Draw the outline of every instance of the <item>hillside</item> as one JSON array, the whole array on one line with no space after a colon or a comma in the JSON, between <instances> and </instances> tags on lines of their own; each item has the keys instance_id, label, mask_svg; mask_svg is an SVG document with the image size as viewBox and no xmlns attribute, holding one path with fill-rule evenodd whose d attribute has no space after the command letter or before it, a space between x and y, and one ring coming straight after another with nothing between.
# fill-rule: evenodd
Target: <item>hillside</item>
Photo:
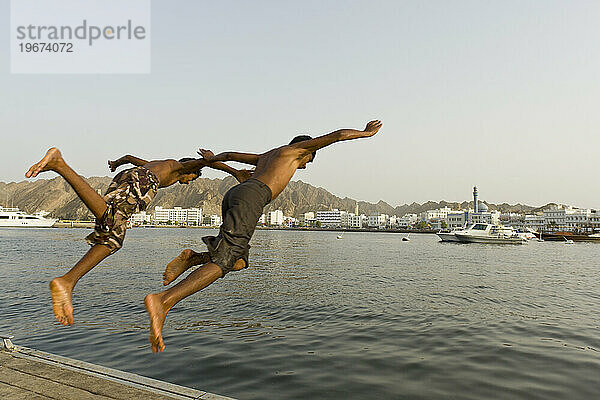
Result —
<instances>
[{"instance_id":1,"label":"hillside","mask_svg":"<svg viewBox=\"0 0 600 400\"><path fill-rule=\"evenodd\" d=\"M60 176L49 180L26 181L6 183L0 181L0 205L8 203L28 212L43 210L50 211L52 216L64 219L88 219L92 216L67 183ZM224 179L214 179L200 178L188 185L176 185L159 191L150 208L156 206L171 207L178 206L186 208L195 207L202 208L204 214L220 214L220 205L225 192L236 183L234 178L228 177ZM343 198L337 197L326 190L300 181L292 181L279 197L267 207L266 211L280 209L288 216L297 216L304 212L337 209L354 212L356 200L347 197ZM402 216L407 213L417 213L446 206L456 209L468 209L472 202L455 203L443 201L436 202L430 201L422 204L414 203L394 207L383 201L373 204L359 200L359 212L368 215L374 213ZM535 207L520 204L512 205L504 203L499 205L488 204L491 210L498 210L502 212L530 212ZM92 177L87 179L91 186L103 193L111 181L110 177Z\"/></svg>"}]
</instances>

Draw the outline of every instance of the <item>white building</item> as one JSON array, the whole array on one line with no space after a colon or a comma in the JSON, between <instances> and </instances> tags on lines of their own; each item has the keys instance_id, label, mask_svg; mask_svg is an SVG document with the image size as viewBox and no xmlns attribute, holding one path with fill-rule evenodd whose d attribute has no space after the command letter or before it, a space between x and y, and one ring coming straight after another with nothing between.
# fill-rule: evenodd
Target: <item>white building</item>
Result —
<instances>
[{"instance_id":1,"label":"white building","mask_svg":"<svg viewBox=\"0 0 600 400\"><path fill-rule=\"evenodd\" d=\"M477 187L473 187L473 197L474 211L469 211L468 220L469 224L473 223L496 224L500 224L500 212L496 211L488 211L488 206L482 201L478 201L478 194Z\"/></svg>"},{"instance_id":2,"label":"white building","mask_svg":"<svg viewBox=\"0 0 600 400\"><path fill-rule=\"evenodd\" d=\"M406 214L400 218L396 220L397 226L399 228L406 229L411 227L415 224L417 223L419 217L415 214Z\"/></svg>"},{"instance_id":3,"label":"white building","mask_svg":"<svg viewBox=\"0 0 600 400\"><path fill-rule=\"evenodd\" d=\"M276 226L280 226L284 224L284 216L282 211L280 210L274 210L276 211L271 211L266 214L266 219L267 225Z\"/></svg>"},{"instance_id":4,"label":"white building","mask_svg":"<svg viewBox=\"0 0 600 400\"><path fill-rule=\"evenodd\" d=\"M209 216L207 215L206 214L203 218L202 224L205 226L212 226L216 227L221 225L221 217L215 214Z\"/></svg>"},{"instance_id":5,"label":"white building","mask_svg":"<svg viewBox=\"0 0 600 400\"><path fill-rule=\"evenodd\" d=\"M546 221L543 215L537 215L529 214L524 216L524 224L523 224L525 228L529 228L537 232L543 231L546 230Z\"/></svg>"},{"instance_id":6,"label":"white building","mask_svg":"<svg viewBox=\"0 0 600 400\"><path fill-rule=\"evenodd\" d=\"M299 220L293 217L285 216L282 218L284 218L283 225L289 227L298 226L299 224Z\"/></svg>"},{"instance_id":7,"label":"white building","mask_svg":"<svg viewBox=\"0 0 600 400\"><path fill-rule=\"evenodd\" d=\"M151 223L152 215L153 214L148 213L145 211L141 211L140 213L136 213L132 215L130 219L130 223L134 226L149 224Z\"/></svg>"},{"instance_id":8,"label":"white building","mask_svg":"<svg viewBox=\"0 0 600 400\"><path fill-rule=\"evenodd\" d=\"M370 215L368 218L368 227L371 228L384 229L386 225L386 222L388 218L388 215L384 214L373 214L375 215Z\"/></svg>"},{"instance_id":9,"label":"white building","mask_svg":"<svg viewBox=\"0 0 600 400\"><path fill-rule=\"evenodd\" d=\"M489 212L478 212L477 213L473 212L468 214L468 221L471 225L471 223L498 224L499 224L500 220L500 212L496 211Z\"/></svg>"},{"instance_id":10,"label":"white building","mask_svg":"<svg viewBox=\"0 0 600 400\"><path fill-rule=\"evenodd\" d=\"M465 211L452 211L447 214L446 220L447 228L451 229L463 228L468 221L468 217L469 213Z\"/></svg>"},{"instance_id":11,"label":"white building","mask_svg":"<svg viewBox=\"0 0 600 400\"><path fill-rule=\"evenodd\" d=\"M442 208L433 210L429 210L421 213L420 216L421 220L426 221L437 220L446 219L448 213L453 211L451 208L446 206Z\"/></svg>"},{"instance_id":12,"label":"white building","mask_svg":"<svg viewBox=\"0 0 600 400\"><path fill-rule=\"evenodd\" d=\"M592 228L591 218L592 214L592 210L588 209L571 209L573 208L565 210L565 226L566 230L571 231L579 230L584 229L588 229Z\"/></svg>"},{"instance_id":13,"label":"white building","mask_svg":"<svg viewBox=\"0 0 600 400\"><path fill-rule=\"evenodd\" d=\"M342 227L342 213L346 213L345 211L341 211L337 209L334 209L329 211L317 211L316 216L316 221L320 223L322 227Z\"/></svg>"},{"instance_id":14,"label":"white building","mask_svg":"<svg viewBox=\"0 0 600 400\"><path fill-rule=\"evenodd\" d=\"M314 225L316 221L314 212L308 212L300 215L298 220L300 226L310 226Z\"/></svg>"},{"instance_id":15,"label":"white building","mask_svg":"<svg viewBox=\"0 0 600 400\"><path fill-rule=\"evenodd\" d=\"M156 205L154 215L154 222L158 224L167 224L190 225L200 225L200 221L202 221L202 210L198 208L193 208L185 209L181 207L165 208Z\"/></svg>"},{"instance_id":16,"label":"white building","mask_svg":"<svg viewBox=\"0 0 600 400\"><path fill-rule=\"evenodd\" d=\"M363 214L362 215L350 214L349 221L349 227L352 228L358 228L358 229L362 228L367 225L366 221L369 219Z\"/></svg>"}]
</instances>

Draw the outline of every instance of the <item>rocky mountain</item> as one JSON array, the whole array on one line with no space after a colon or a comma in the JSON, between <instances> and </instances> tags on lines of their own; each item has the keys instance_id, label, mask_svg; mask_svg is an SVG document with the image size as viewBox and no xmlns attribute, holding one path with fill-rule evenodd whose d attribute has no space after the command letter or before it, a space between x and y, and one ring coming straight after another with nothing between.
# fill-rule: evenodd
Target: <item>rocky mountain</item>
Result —
<instances>
[{"instance_id":1,"label":"rocky mountain","mask_svg":"<svg viewBox=\"0 0 600 400\"><path fill-rule=\"evenodd\" d=\"M5 183L0 181L0 204L8 205L12 204L27 212L43 210L50 211L52 216L64 219L92 219L91 214L63 178L57 177L47 180L28 181ZM236 182L234 178L229 177L222 179L214 179L200 178L188 185L176 185L160 190L150 206L150 210L156 206L171 207L178 206L186 208L195 207L202 208L204 214L220 214L220 207L223 196ZM304 212L337 209L354 212L356 200L347 197L340 198L319 187L315 187L302 181L292 181L277 199L267 206L266 211L280 209L288 216L297 216ZM422 204L416 203L401 205L395 207L381 200L377 203L359 202L359 212L366 215L377 213L401 216L407 213L417 213L446 206L456 209L467 209L472 206L472 202L455 203L443 201L436 202L430 201ZM499 205L487 204L491 210L522 213L543 209L520 204L512 205L504 203ZM108 177L92 177L87 179L88 184L103 194L112 179Z\"/></svg>"}]
</instances>

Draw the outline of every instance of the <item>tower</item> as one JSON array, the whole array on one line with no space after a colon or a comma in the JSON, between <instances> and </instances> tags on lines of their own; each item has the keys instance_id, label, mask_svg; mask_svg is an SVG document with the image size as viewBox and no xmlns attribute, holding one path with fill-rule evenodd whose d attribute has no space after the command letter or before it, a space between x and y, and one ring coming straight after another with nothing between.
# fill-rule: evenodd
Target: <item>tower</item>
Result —
<instances>
[{"instance_id":1,"label":"tower","mask_svg":"<svg viewBox=\"0 0 600 400\"><path fill-rule=\"evenodd\" d=\"M478 213L478 193L477 188L475 185L473 189L474 208L474 213Z\"/></svg>"},{"instance_id":2,"label":"tower","mask_svg":"<svg viewBox=\"0 0 600 400\"><path fill-rule=\"evenodd\" d=\"M355 211L355 215L359 216L357 215L359 215L358 212L359 211L358 206L358 201L356 201Z\"/></svg>"}]
</instances>

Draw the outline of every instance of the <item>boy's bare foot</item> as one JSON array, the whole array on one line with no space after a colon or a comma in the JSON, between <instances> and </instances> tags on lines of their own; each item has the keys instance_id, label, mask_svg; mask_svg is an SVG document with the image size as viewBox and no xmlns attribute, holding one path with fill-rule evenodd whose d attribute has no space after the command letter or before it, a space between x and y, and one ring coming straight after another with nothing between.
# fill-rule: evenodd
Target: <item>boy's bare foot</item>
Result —
<instances>
[{"instance_id":1,"label":"boy's bare foot","mask_svg":"<svg viewBox=\"0 0 600 400\"><path fill-rule=\"evenodd\" d=\"M50 287L53 306L53 311L58 322L64 325L72 325L74 322L72 300L72 287L67 284L62 278L55 278L50 283Z\"/></svg>"},{"instance_id":2,"label":"boy's bare foot","mask_svg":"<svg viewBox=\"0 0 600 400\"><path fill-rule=\"evenodd\" d=\"M28 178L37 176L41 172L50 170L54 170L60 163L64 161L60 152L57 148L54 147L49 149L44 157L40 161L29 168L25 175Z\"/></svg>"},{"instance_id":3,"label":"boy's bare foot","mask_svg":"<svg viewBox=\"0 0 600 400\"><path fill-rule=\"evenodd\" d=\"M210 260L208 253L197 253L189 249L185 249L177 257L167 264L166 268L162 275L164 279L163 284L165 286L169 284L173 281L189 268L195 265L200 265L209 262Z\"/></svg>"},{"instance_id":4,"label":"boy's bare foot","mask_svg":"<svg viewBox=\"0 0 600 400\"><path fill-rule=\"evenodd\" d=\"M166 316L166 312L163 307L161 299L159 294L150 294L145 297L144 303L150 319L150 329L149 340L151 344L153 353L164 351L165 347L162 335L162 330Z\"/></svg>"}]
</instances>

